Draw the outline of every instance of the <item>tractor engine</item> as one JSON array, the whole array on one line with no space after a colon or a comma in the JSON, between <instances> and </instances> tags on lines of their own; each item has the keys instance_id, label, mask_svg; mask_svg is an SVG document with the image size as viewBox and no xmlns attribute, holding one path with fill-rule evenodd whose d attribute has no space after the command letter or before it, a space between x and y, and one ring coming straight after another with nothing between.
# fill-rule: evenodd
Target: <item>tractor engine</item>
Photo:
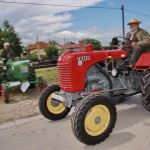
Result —
<instances>
[{"instance_id":1,"label":"tractor engine","mask_svg":"<svg viewBox=\"0 0 150 150\"><path fill-rule=\"evenodd\" d=\"M109 90L109 82L105 75L103 74L102 74L96 65L92 65L94 66L91 66L87 72L85 82L86 87L85 90L90 91L96 91L101 89L102 91L102 89L105 90Z\"/></svg>"},{"instance_id":2,"label":"tractor engine","mask_svg":"<svg viewBox=\"0 0 150 150\"><path fill-rule=\"evenodd\" d=\"M127 94L131 94L138 90L141 80L141 73L133 70L127 69L124 64L121 69L113 66L117 66L111 63L110 65L108 61L105 61L102 66L102 63L99 63L95 64L88 69L86 76L85 83L86 87L85 90L88 91L101 91L101 92L105 91L105 94L109 95L109 91L110 93L112 88L113 90L113 96L116 96L122 94L126 95ZM117 64L117 60L116 62L112 62L116 64Z\"/></svg>"}]
</instances>

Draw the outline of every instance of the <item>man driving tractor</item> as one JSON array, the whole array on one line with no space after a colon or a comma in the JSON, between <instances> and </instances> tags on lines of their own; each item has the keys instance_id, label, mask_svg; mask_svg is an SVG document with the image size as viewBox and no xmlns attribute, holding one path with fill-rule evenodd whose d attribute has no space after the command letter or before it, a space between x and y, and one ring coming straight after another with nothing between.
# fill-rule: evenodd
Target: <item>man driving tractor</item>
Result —
<instances>
[{"instance_id":1,"label":"man driving tractor","mask_svg":"<svg viewBox=\"0 0 150 150\"><path fill-rule=\"evenodd\" d=\"M126 46L127 45L131 45L127 48L124 48L129 52L129 56L131 56L128 67L133 68L136 63L140 57L142 53L146 52L150 52L150 34L145 30L140 28L139 25L142 22L135 18L134 18L126 25L129 25L131 30L131 31L126 34L126 38L124 42Z\"/></svg>"},{"instance_id":2,"label":"man driving tractor","mask_svg":"<svg viewBox=\"0 0 150 150\"><path fill-rule=\"evenodd\" d=\"M4 58L5 60L5 64L9 59L14 58L14 54L15 56L14 52L10 49L10 44L7 42L6 41L3 45L3 48L0 52L0 58Z\"/></svg>"}]
</instances>

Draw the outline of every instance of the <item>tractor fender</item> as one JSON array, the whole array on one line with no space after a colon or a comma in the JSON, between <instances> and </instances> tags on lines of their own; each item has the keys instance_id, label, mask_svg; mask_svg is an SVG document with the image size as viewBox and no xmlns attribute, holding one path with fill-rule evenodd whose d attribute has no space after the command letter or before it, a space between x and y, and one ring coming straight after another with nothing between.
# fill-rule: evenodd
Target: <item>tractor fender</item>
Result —
<instances>
[{"instance_id":1,"label":"tractor fender","mask_svg":"<svg viewBox=\"0 0 150 150\"><path fill-rule=\"evenodd\" d=\"M135 65L134 69L137 70L146 70L150 69L150 52L146 52L148 53L143 53Z\"/></svg>"}]
</instances>

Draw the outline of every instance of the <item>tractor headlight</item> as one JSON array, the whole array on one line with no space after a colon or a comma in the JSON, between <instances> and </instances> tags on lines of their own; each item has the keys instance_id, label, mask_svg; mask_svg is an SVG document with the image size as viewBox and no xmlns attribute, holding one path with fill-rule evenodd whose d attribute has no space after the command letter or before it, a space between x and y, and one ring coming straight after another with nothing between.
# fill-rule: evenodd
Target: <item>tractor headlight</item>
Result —
<instances>
[{"instance_id":1,"label":"tractor headlight","mask_svg":"<svg viewBox=\"0 0 150 150\"><path fill-rule=\"evenodd\" d=\"M8 68L5 66L3 66L3 69L6 70Z\"/></svg>"}]
</instances>

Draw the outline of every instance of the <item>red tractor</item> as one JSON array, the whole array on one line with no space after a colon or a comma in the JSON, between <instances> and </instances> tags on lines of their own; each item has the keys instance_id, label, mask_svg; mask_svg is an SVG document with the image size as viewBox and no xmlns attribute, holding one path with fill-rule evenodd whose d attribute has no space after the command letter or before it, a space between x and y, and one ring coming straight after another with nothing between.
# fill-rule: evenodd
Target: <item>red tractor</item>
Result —
<instances>
[{"instance_id":1,"label":"red tractor","mask_svg":"<svg viewBox=\"0 0 150 150\"><path fill-rule=\"evenodd\" d=\"M72 51L66 52L59 57L58 61L59 85L52 85L46 88L42 93L40 97L39 103L39 107L41 112L47 119L54 120L58 120L64 118L70 111L73 106L76 106L71 120L72 128L74 134L79 141L88 145L94 145L99 143L105 140L109 135L112 131L115 125L117 116L115 104L114 102L119 101L123 101L124 98L134 95L138 93L141 93L142 102L145 108L150 111L150 53L146 53L142 54L140 58L136 64L133 69L127 67L128 61L129 60L127 51L119 49L116 50L98 51L93 50L93 45L87 45L85 51ZM117 44L119 40L115 39L112 41Z\"/></svg>"}]
</instances>

